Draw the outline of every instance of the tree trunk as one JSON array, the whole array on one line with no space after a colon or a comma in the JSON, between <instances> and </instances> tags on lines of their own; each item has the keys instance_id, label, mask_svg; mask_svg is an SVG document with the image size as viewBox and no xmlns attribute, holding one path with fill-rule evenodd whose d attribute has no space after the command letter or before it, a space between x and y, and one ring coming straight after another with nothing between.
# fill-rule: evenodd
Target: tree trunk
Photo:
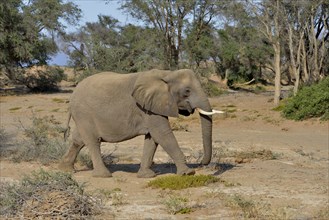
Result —
<instances>
[{"instance_id":1,"label":"tree trunk","mask_svg":"<svg viewBox=\"0 0 329 220\"><path fill-rule=\"evenodd\" d=\"M308 72L308 68L307 55L305 47L305 43L303 39L302 44L302 55L303 53L302 59L303 75L304 75L303 79L304 83L308 84L310 80L310 77Z\"/></svg>"},{"instance_id":2,"label":"tree trunk","mask_svg":"<svg viewBox=\"0 0 329 220\"><path fill-rule=\"evenodd\" d=\"M275 79L275 88L274 99L274 103L277 107L279 104L281 93L281 69L280 62L281 56L280 43L277 41L274 45L273 43L274 53L274 61Z\"/></svg>"}]
</instances>

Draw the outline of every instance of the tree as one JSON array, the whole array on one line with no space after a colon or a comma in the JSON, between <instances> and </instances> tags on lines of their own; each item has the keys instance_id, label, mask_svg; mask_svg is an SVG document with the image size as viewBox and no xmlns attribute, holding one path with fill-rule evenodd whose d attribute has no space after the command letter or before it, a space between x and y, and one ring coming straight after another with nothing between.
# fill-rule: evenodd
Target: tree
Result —
<instances>
[{"instance_id":1,"label":"tree","mask_svg":"<svg viewBox=\"0 0 329 220\"><path fill-rule=\"evenodd\" d=\"M279 0L265 0L258 2L254 2L250 1L251 10L260 23L259 31L266 37L268 42L273 48L273 60L272 64L275 74L275 85L274 102L275 106L279 104L281 93L281 54L282 56L281 47L282 28L283 23L281 19L282 17L281 10L282 12L282 2Z\"/></svg>"},{"instance_id":2,"label":"tree","mask_svg":"<svg viewBox=\"0 0 329 220\"><path fill-rule=\"evenodd\" d=\"M195 4L196 0L167 0L163 1L153 0L125 0L122 4L122 8L128 12L134 17L144 22L148 25L152 25L152 26L157 32L158 38L160 43L163 50L164 62L163 64L165 69L176 69L178 66L182 45L183 33L186 22L186 18L193 8Z\"/></svg>"},{"instance_id":3,"label":"tree","mask_svg":"<svg viewBox=\"0 0 329 220\"><path fill-rule=\"evenodd\" d=\"M100 71L104 70L125 73L135 72L157 67L163 58L162 58L158 44L157 36L153 28L141 27L130 24L123 26L119 24L118 20L108 16L100 15L97 22L88 22L78 31L64 37L67 44L66 52L70 58L71 65L78 69L86 69L90 71L94 69Z\"/></svg>"},{"instance_id":4,"label":"tree","mask_svg":"<svg viewBox=\"0 0 329 220\"><path fill-rule=\"evenodd\" d=\"M190 66L193 66L194 62L198 67L202 61L206 62L211 56L214 52L215 48L214 41L215 28L214 24L213 19L216 15L216 5L211 1L203 1L199 0L195 2L193 8L192 21L187 22L185 30L184 51L188 54Z\"/></svg>"},{"instance_id":5,"label":"tree","mask_svg":"<svg viewBox=\"0 0 329 220\"><path fill-rule=\"evenodd\" d=\"M56 34L60 35L64 33L65 27L61 21L62 20L70 24L74 24L80 18L80 10L72 3L63 3L62 0L32 0L28 1L18 0L9 0L0 3L0 67L10 79L21 82L25 82L24 69L28 67L47 64L51 55L54 55L58 50L55 40Z\"/></svg>"}]
</instances>

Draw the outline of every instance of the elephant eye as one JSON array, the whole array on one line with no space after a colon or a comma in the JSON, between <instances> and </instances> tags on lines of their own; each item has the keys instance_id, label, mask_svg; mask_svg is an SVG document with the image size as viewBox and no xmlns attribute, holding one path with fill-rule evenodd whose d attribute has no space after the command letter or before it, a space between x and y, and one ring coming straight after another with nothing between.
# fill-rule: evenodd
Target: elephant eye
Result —
<instances>
[{"instance_id":1,"label":"elephant eye","mask_svg":"<svg viewBox=\"0 0 329 220\"><path fill-rule=\"evenodd\" d=\"M190 95L191 91L190 88L185 88L183 95L185 97L191 96Z\"/></svg>"}]
</instances>

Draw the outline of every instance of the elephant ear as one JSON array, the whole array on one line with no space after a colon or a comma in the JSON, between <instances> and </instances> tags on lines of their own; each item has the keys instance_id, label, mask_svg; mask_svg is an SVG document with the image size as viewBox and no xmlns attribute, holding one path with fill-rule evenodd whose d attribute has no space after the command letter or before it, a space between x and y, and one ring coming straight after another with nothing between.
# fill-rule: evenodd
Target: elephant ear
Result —
<instances>
[{"instance_id":1,"label":"elephant ear","mask_svg":"<svg viewBox=\"0 0 329 220\"><path fill-rule=\"evenodd\" d=\"M160 76L156 74L144 74L139 76L135 83L132 95L135 99L138 104L144 109L153 113L165 116L175 117L179 117L178 111L178 107L174 98L170 92L168 83Z\"/></svg>"}]
</instances>

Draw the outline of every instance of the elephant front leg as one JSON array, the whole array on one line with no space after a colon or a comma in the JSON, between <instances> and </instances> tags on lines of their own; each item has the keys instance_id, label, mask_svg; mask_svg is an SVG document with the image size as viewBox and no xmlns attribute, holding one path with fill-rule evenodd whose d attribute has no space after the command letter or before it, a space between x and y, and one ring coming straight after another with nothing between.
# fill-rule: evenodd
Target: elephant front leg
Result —
<instances>
[{"instance_id":1,"label":"elephant front leg","mask_svg":"<svg viewBox=\"0 0 329 220\"><path fill-rule=\"evenodd\" d=\"M156 115L150 115L150 124L151 126L150 133L154 141L163 147L163 148L173 160L177 168L177 174L182 175L192 175L196 174L194 169L190 169L186 164L185 156L179 147L178 143L175 137L169 124L168 118L162 116Z\"/></svg>"},{"instance_id":2,"label":"elephant front leg","mask_svg":"<svg viewBox=\"0 0 329 220\"><path fill-rule=\"evenodd\" d=\"M137 177L142 178L151 178L156 176L155 172L152 170L150 168L153 162L154 155L156 151L157 147L158 144L154 142L154 141L148 133L145 137L144 143L143 154L142 156L140 168L138 172Z\"/></svg>"}]
</instances>

